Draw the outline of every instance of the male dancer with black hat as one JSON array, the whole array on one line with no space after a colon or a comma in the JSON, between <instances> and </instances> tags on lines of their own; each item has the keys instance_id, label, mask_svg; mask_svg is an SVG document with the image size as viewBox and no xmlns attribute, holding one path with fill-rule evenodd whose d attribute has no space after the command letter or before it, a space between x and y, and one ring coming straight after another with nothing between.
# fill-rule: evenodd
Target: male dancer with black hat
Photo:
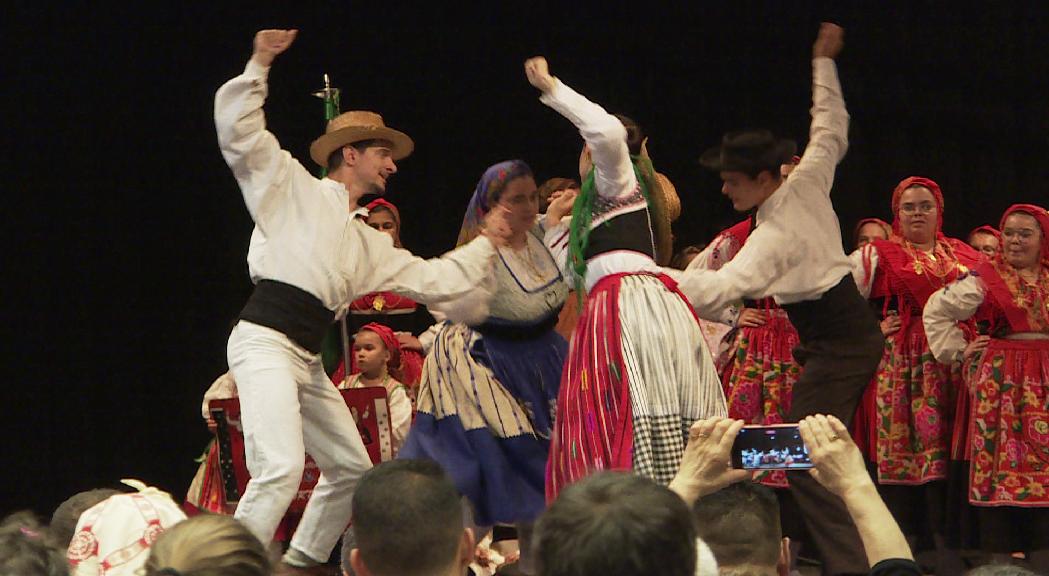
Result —
<instances>
[{"instance_id":1,"label":"male dancer with black hat","mask_svg":"<svg viewBox=\"0 0 1049 576\"><path fill-rule=\"evenodd\" d=\"M722 190L739 212L756 208L755 228L736 256L717 271L693 270L678 274L680 288L699 312L714 315L736 300L772 297L785 309L801 340L794 357L803 365L802 375L793 390L793 404L787 420L795 422L812 413L832 414L848 424L864 390L878 366L884 343L875 318L854 285L849 263L842 246L839 224L829 196L837 165L846 152L848 120L834 60L843 45L843 30L834 24L823 23L813 48L813 104L809 143L797 167L784 179L780 166L789 163L795 147L792 141L776 140L767 130L726 134L721 146L705 153L700 162L719 173L724 183ZM860 539L843 503L806 474L792 472L788 481L825 561L824 574L866 573L869 569Z\"/></svg>"},{"instance_id":2,"label":"male dancer with black hat","mask_svg":"<svg viewBox=\"0 0 1049 576\"><path fill-rule=\"evenodd\" d=\"M288 48L295 38L296 30L263 30L255 36L253 55L242 74L223 85L216 94L215 118L221 152L235 175L255 224L248 255L249 272L257 285L228 341L228 361L239 390L248 469L252 476L235 514L263 543L270 542L301 481L306 451L317 461L322 473L277 574L317 574L350 520L352 495L358 479L372 465L347 407L320 363L320 344L337 311L362 294L384 290L395 291L427 304L468 294L489 272L495 252L492 242L505 240L510 232L504 213L493 210L485 221L486 235L441 258L425 261L393 246L389 236L371 229L356 217L363 213L356 203L365 193L384 193L386 180L397 171L394 161L406 157L414 146L409 136L385 126L379 114L353 111L336 117L311 147L311 158L329 170L328 178L318 179L278 145L276 138L266 130L262 106L267 93L266 77L274 58Z\"/></svg>"}]
</instances>

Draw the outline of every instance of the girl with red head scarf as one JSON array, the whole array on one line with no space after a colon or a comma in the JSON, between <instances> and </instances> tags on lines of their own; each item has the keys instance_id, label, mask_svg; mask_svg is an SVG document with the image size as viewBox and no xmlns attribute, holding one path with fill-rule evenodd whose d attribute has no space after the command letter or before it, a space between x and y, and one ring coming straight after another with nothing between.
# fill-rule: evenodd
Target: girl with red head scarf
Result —
<instances>
[{"instance_id":1,"label":"girl with red head scarf","mask_svg":"<svg viewBox=\"0 0 1049 576\"><path fill-rule=\"evenodd\" d=\"M386 390L390 408L391 421L393 432L393 449L396 454L408 433L412 417L412 406L405 386L391 373L400 366L402 351L397 337L392 329L379 323L367 323L354 336L352 355L357 371L348 378L337 383L338 388L343 389L373 386L383 386Z\"/></svg>"},{"instance_id":2,"label":"girl with red head scarf","mask_svg":"<svg viewBox=\"0 0 1049 576\"><path fill-rule=\"evenodd\" d=\"M960 389L961 373L956 365L938 362L931 352L920 317L929 295L966 273L981 260L979 254L964 242L942 235L944 204L941 188L931 179L912 176L899 183L892 194L893 234L886 240L875 239L852 255L859 292L873 301L884 317L898 315L898 329L887 334L883 359L861 404L854 430L876 468L876 477L884 498L906 533L913 536L931 530L939 551L945 551L943 536L953 408L956 390Z\"/></svg>"},{"instance_id":3,"label":"girl with red head scarf","mask_svg":"<svg viewBox=\"0 0 1049 576\"><path fill-rule=\"evenodd\" d=\"M968 385L973 400L967 414L957 415L968 420L964 444L972 463L969 471L968 500L977 507L981 548L1001 555L1006 561L1010 552L1025 550L1035 573L1049 573L1049 212L1038 206L1020 203L1007 209L1001 220L1002 243L994 259L980 263L974 271L930 296L923 318L932 351L941 362L957 363L968 357L977 357L978 367ZM958 323L973 318L987 319L987 335L975 336L961 329Z\"/></svg>"}]
</instances>

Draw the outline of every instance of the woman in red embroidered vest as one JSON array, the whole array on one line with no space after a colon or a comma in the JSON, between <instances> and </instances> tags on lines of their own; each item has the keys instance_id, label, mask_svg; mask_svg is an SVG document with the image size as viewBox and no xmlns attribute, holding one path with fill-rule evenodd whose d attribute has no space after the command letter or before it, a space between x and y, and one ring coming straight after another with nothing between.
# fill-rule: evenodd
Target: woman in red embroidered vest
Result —
<instances>
[{"instance_id":1,"label":"woman in red embroidered vest","mask_svg":"<svg viewBox=\"0 0 1049 576\"><path fill-rule=\"evenodd\" d=\"M724 353L718 356L716 364L727 400L729 417L743 420L749 424L766 425L783 423L791 405L791 391L800 374L800 367L793 357L793 350L799 343L799 336L786 314L770 297L756 301L743 301L743 307L728 310L722 318L712 319L734 326L735 330ZM749 218L719 233L711 244L710 248L695 259L689 268L716 270L733 258L746 241L752 229L753 220ZM758 478L763 484L778 488L787 488L786 474L782 471L763 472Z\"/></svg>"},{"instance_id":2,"label":"woman in red embroidered vest","mask_svg":"<svg viewBox=\"0 0 1049 576\"><path fill-rule=\"evenodd\" d=\"M965 243L941 234L944 203L939 186L930 179L912 176L899 183L892 195L893 235L887 240L876 239L852 255L859 290L880 308L883 316L898 314L899 329L887 336L882 362L860 406L867 429L855 431L867 441L869 459L875 464L881 492L906 533L912 537L931 530L939 550L944 550L942 538L951 425L956 391L961 385L960 371L956 365L938 363L930 351L920 316L929 296L979 263L979 254Z\"/></svg>"},{"instance_id":3,"label":"woman in red embroidered vest","mask_svg":"<svg viewBox=\"0 0 1049 576\"><path fill-rule=\"evenodd\" d=\"M348 319L350 335L355 333L368 323L378 323L389 327L395 332L401 345L401 360L399 365L391 369L391 374L407 388L410 398L414 401L422 371L424 347L419 338L433 323L433 319L425 307L406 297L390 292L376 292L364 296L352 302L349 307ZM391 235L395 247L402 247L400 238L401 222L399 211L395 205L381 198L366 204L369 213L366 221L372 228ZM347 376L341 361L331 379L338 384L343 382ZM355 373L358 369L352 364L350 373ZM351 365L356 357L351 354Z\"/></svg>"},{"instance_id":4,"label":"woman in red embroidered vest","mask_svg":"<svg viewBox=\"0 0 1049 576\"><path fill-rule=\"evenodd\" d=\"M957 363L974 354L979 355L979 366L969 383L973 401L968 416L968 446L971 462L968 500L979 508L981 548L1007 556L1010 551L1025 550L1035 572L1049 572L1049 430L1049 233L1049 213L1039 206L1020 204L1007 209L1001 221L1002 243L994 260L981 263L974 272L932 295L925 309L924 322L932 350L939 361ZM978 316L989 320L988 335L969 339L957 323Z\"/></svg>"}]
</instances>

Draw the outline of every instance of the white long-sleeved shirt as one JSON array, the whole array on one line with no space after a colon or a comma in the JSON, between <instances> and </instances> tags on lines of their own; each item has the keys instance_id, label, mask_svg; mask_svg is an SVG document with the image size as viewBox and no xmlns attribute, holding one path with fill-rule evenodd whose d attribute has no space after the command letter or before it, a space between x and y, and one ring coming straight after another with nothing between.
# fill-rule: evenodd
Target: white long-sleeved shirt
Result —
<instances>
[{"instance_id":1,"label":"white long-sleeved shirt","mask_svg":"<svg viewBox=\"0 0 1049 576\"><path fill-rule=\"evenodd\" d=\"M215 97L215 121L221 153L234 173L255 226L249 247L248 266L253 283L265 278L291 284L318 297L329 310L337 310L362 294L386 290L400 293L426 305L462 296L489 273L495 251L489 239L482 237L440 258L425 260L393 246L390 236L372 229L356 216L364 213L362 208L351 209L348 192L343 184L330 179L318 179L281 147L273 134L266 130L262 107L267 93L267 69L250 60L243 73L220 87Z\"/></svg>"},{"instance_id":2,"label":"white long-sleeved shirt","mask_svg":"<svg viewBox=\"0 0 1049 576\"><path fill-rule=\"evenodd\" d=\"M703 310L709 317L717 314L730 304L743 298L756 299L772 296L779 305L818 299L852 270L843 249L838 220L830 198L836 167L847 150L848 114L845 107L834 61L828 58L815 58L813 62L813 102L809 143L799 164L774 193L756 211L756 227L736 256L719 270L690 270L685 273L667 270L668 274L679 280L679 287L697 310Z\"/></svg>"},{"instance_id":3,"label":"white long-sleeved shirt","mask_svg":"<svg viewBox=\"0 0 1049 576\"><path fill-rule=\"evenodd\" d=\"M964 333L958 323L972 317L985 299L985 287L977 275L968 275L933 293L926 303L923 312L923 322L930 349L938 362L948 364L962 359L967 343Z\"/></svg>"},{"instance_id":4,"label":"white long-sleeved shirt","mask_svg":"<svg viewBox=\"0 0 1049 576\"><path fill-rule=\"evenodd\" d=\"M572 122L578 129L588 147L595 172L595 188L601 202L611 205L611 209L592 215L591 228L620 215L646 209L646 201L632 202L627 199L638 190L638 184L626 140L627 132L620 120L560 81L556 78L554 87L542 95L540 100ZM659 272L660 268L652 258L642 253L624 250L598 254L587 261L586 285L588 290L605 275L622 272ZM560 224L545 230L544 242L562 268L566 278L574 277L568 259L569 218L564 218Z\"/></svg>"}]
</instances>

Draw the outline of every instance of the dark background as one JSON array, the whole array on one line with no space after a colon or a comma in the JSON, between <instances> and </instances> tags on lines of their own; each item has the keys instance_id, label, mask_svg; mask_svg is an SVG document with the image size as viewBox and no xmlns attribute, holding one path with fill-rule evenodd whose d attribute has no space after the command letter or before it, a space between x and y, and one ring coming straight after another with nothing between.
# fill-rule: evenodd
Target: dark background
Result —
<instances>
[{"instance_id":1,"label":"dark background","mask_svg":"<svg viewBox=\"0 0 1049 576\"><path fill-rule=\"evenodd\" d=\"M73 492L135 476L182 497L208 436L199 414L202 392L225 368L225 342L232 320L250 292L244 257L252 225L234 180L217 150L212 116L213 92L243 69L257 28L294 26L302 31L292 48L274 64L266 109L270 128L295 156L308 162L308 145L323 129L323 104L311 96L326 71L343 91L342 108L379 110L390 125L411 134L418 147L390 184L388 197L402 208L404 245L426 256L451 248L474 183L487 165L515 156L530 161L539 178L575 175L580 141L571 124L538 102L520 67L528 55L547 54L553 74L609 109L631 115L647 128L654 164L675 181L685 212L675 229L679 245L703 241L737 219L718 192L719 180L699 168L695 159L727 130L763 126L805 142L810 102L810 49L820 19L834 18L848 29L840 71L851 119L851 149L839 170L833 197L845 230L865 215L888 218L890 191L906 175L925 175L940 182L947 198L946 233L961 236L979 224L995 223L1005 207L1016 200L1047 204L1049 28L1044 2L770 3L733 1L671 10L653 3L592 5L503 2L460 6L343 2L288 3L278 8L243 3L173 4L166 8L113 8L101 3L18 3L6 10L3 36L5 231L3 322L6 329L2 411L3 512L28 507L46 514Z\"/></svg>"}]
</instances>

